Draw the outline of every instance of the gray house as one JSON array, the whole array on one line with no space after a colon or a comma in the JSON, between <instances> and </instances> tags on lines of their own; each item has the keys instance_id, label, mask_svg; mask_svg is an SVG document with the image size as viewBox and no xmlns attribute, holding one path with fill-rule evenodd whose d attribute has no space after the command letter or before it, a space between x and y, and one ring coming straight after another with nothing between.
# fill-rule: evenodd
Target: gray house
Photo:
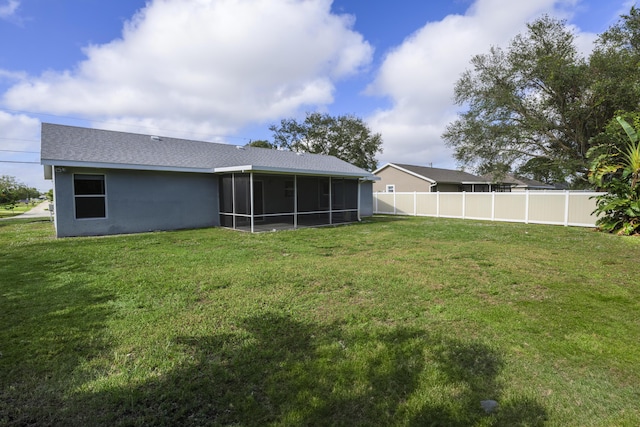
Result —
<instances>
[{"instance_id":1,"label":"gray house","mask_svg":"<svg viewBox=\"0 0 640 427\"><path fill-rule=\"evenodd\" d=\"M535 190L556 190L556 187L554 185L546 184L542 182L528 178L524 177L518 177L508 174L501 178L501 182L505 183L510 185L513 192ZM489 180L497 180L490 175L486 175L482 178Z\"/></svg>"},{"instance_id":2,"label":"gray house","mask_svg":"<svg viewBox=\"0 0 640 427\"><path fill-rule=\"evenodd\" d=\"M42 123L41 162L45 167L45 178L53 179L55 228L57 237L116 234L219 226L248 231L287 229L354 222L373 214L372 191L373 174L331 156L266 149Z\"/></svg>"}]
</instances>

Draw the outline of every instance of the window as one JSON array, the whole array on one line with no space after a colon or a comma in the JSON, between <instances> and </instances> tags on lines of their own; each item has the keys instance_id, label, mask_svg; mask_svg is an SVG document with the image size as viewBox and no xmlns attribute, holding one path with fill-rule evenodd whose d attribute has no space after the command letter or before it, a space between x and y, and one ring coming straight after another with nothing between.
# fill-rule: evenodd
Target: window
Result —
<instances>
[{"instance_id":1,"label":"window","mask_svg":"<svg viewBox=\"0 0 640 427\"><path fill-rule=\"evenodd\" d=\"M106 218L106 203L105 180L105 175L74 174L74 184L75 214L76 219L101 218Z\"/></svg>"},{"instance_id":2,"label":"window","mask_svg":"<svg viewBox=\"0 0 640 427\"><path fill-rule=\"evenodd\" d=\"M391 193L395 192L395 185L387 185L386 188L386 192Z\"/></svg>"}]
</instances>

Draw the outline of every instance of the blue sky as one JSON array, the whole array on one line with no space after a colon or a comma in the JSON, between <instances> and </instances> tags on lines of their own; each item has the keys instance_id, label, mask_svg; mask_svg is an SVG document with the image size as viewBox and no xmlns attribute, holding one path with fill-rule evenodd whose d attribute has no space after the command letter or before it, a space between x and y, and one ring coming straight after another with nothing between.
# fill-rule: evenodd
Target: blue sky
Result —
<instances>
[{"instance_id":1,"label":"blue sky","mask_svg":"<svg viewBox=\"0 0 640 427\"><path fill-rule=\"evenodd\" d=\"M440 1L410 0L162 0L0 0L0 175L13 175L26 184L45 190L52 186L43 178L39 158L39 134L41 121L240 144L256 139L272 139L268 126L288 117L302 118L307 110L361 116L375 132L381 132L384 142L380 163L395 162L450 168L458 167L440 138L446 124L454 120L460 108L451 103L454 82L468 66L471 55L487 52L491 45L504 46L531 21L545 13L564 19L574 28L580 50L587 54L596 35L605 30L635 3L621 0L529 0L521 3L510 0L462 0Z\"/></svg>"}]
</instances>

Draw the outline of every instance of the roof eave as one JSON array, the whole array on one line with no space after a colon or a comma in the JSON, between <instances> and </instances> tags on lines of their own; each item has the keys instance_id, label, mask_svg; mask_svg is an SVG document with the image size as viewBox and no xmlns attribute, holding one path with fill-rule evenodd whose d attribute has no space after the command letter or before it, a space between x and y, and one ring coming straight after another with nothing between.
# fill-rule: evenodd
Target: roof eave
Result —
<instances>
[{"instance_id":1,"label":"roof eave","mask_svg":"<svg viewBox=\"0 0 640 427\"><path fill-rule=\"evenodd\" d=\"M102 169L118 169L135 170L156 171L179 172L204 173L211 173L214 171L210 168L199 168L174 166L154 165L129 164L119 163L95 162L73 161L68 160L46 159L41 159L41 164L57 167L76 167Z\"/></svg>"},{"instance_id":2,"label":"roof eave","mask_svg":"<svg viewBox=\"0 0 640 427\"><path fill-rule=\"evenodd\" d=\"M392 167L409 174L420 179L424 180L433 184L437 184L437 181L420 174L414 172L404 168L392 163L389 163L373 172L375 173L374 174L388 167Z\"/></svg>"},{"instance_id":3,"label":"roof eave","mask_svg":"<svg viewBox=\"0 0 640 427\"><path fill-rule=\"evenodd\" d=\"M360 178L365 178L374 180L376 178L371 174L365 174L357 172L313 170L292 168L286 168L265 166L247 165L243 165L239 166L235 166L214 168L213 172L218 173L243 172L262 172L271 173L294 174L304 175L327 176L355 177Z\"/></svg>"}]
</instances>

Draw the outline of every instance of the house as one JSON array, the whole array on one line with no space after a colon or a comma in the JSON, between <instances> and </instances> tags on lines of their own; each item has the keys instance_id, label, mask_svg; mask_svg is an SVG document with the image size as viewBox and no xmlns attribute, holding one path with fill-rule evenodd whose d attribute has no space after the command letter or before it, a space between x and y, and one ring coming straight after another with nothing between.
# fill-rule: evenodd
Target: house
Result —
<instances>
[{"instance_id":1,"label":"house","mask_svg":"<svg viewBox=\"0 0 640 427\"><path fill-rule=\"evenodd\" d=\"M380 180L373 184L373 192L459 192L463 191L472 192L510 191L511 185L503 183L495 183L485 178L479 177L463 171L394 163L388 163L373 172Z\"/></svg>"},{"instance_id":2,"label":"house","mask_svg":"<svg viewBox=\"0 0 640 427\"><path fill-rule=\"evenodd\" d=\"M539 181L523 177L518 177L511 175L507 175L499 181L505 184L510 184L512 193L513 192L535 190L556 190L556 187L553 185L543 183ZM490 179L492 178L485 177L485 179Z\"/></svg>"},{"instance_id":3,"label":"house","mask_svg":"<svg viewBox=\"0 0 640 427\"><path fill-rule=\"evenodd\" d=\"M513 183L512 187L512 191L545 190L557 190L556 186L548 184L535 180L524 177L507 176L505 182Z\"/></svg>"},{"instance_id":4,"label":"house","mask_svg":"<svg viewBox=\"0 0 640 427\"><path fill-rule=\"evenodd\" d=\"M372 189L374 175L335 157L138 134L42 123L41 162L45 168L45 178L53 179L55 223L56 233L58 237L116 234L219 226L248 231L287 229L353 222L373 214Z\"/></svg>"}]
</instances>

